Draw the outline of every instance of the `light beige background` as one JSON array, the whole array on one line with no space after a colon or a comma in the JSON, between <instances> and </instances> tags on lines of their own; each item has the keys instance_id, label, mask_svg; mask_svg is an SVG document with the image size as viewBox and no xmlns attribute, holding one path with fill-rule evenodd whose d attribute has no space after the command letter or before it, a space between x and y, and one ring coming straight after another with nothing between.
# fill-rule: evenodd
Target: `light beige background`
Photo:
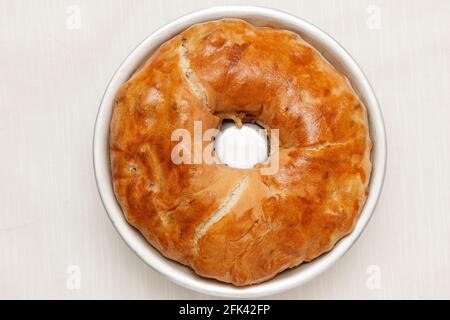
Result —
<instances>
[{"instance_id":1,"label":"light beige background","mask_svg":"<svg viewBox=\"0 0 450 320\"><path fill-rule=\"evenodd\" d=\"M107 218L97 192L93 174L91 150L93 127L98 106L109 79L120 63L135 46L153 31L170 20L196 9L224 3L219 1L159 1L131 0L12 1L0 0L0 298L156 298L205 299L209 297L177 286L150 269L134 255L122 241ZM378 96L384 113L389 143L388 171L384 191L373 219L355 246L331 269L306 285L270 298L304 299L319 298L450 298L450 54L450 1L272 1L228 1L235 4L256 4L281 9L304 18L320 27L340 42L354 57L368 76ZM67 289L68 268L77 265L81 272L81 289ZM81 18L78 30L72 17L79 8Z\"/></svg>"}]
</instances>

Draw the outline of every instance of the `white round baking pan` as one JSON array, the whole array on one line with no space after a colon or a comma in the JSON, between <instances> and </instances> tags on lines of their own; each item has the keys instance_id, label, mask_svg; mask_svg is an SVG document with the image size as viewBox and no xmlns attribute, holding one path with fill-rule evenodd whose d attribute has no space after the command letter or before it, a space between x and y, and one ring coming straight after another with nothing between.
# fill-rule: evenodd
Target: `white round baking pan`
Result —
<instances>
[{"instance_id":1,"label":"white round baking pan","mask_svg":"<svg viewBox=\"0 0 450 320\"><path fill-rule=\"evenodd\" d=\"M385 129L381 111L375 95L367 79L355 61L334 39L313 25L295 16L272 9L250 6L221 6L193 12L168 23L146 38L122 63L110 81L101 103L95 125L93 147L94 169L99 192L105 208L113 224L123 239L136 254L150 266L171 280L183 286L202 293L231 298L251 298L274 294L296 287L312 279L327 269L341 257L358 238L371 218L382 189L385 173L387 155ZM338 242L331 251L310 262L283 272L271 280L260 284L244 287L238 287L198 276L191 269L165 258L146 241L137 230L128 224L115 197L111 178L108 143L109 129L114 96L119 88L150 55L163 43L192 25L198 23L223 18L240 18L258 26L267 26L290 30L299 34L317 49L340 71L345 74L364 103L368 111L371 138L374 144L371 157L373 165L368 197L353 232Z\"/></svg>"}]
</instances>

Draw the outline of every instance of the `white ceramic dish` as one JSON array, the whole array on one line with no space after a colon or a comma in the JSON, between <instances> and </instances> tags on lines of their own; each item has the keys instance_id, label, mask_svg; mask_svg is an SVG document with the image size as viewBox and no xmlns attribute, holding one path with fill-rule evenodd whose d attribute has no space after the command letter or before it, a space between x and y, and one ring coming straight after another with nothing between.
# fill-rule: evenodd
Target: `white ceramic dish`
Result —
<instances>
[{"instance_id":1,"label":"white ceramic dish","mask_svg":"<svg viewBox=\"0 0 450 320\"><path fill-rule=\"evenodd\" d=\"M278 293L300 285L312 279L335 263L351 246L358 238L372 215L381 192L385 174L386 162L386 139L383 118L375 95L366 77L352 58L337 42L318 28L299 18L273 9L249 6L223 6L197 11L176 19L156 31L143 41L125 60L114 75L107 88L100 106L94 130L93 153L95 174L99 192L106 210L113 224L123 239L136 254L150 266L173 281L183 286L200 292L219 296L237 298L253 298ZM267 282L242 288L197 276L191 269L165 258L157 251L132 227L128 224L114 195L110 170L108 142L109 130L113 99L120 85L126 81L146 58L163 43L195 23L230 17L240 18L259 26L268 26L290 30L299 34L321 52L335 67L346 75L367 107L370 125L370 131L374 146L372 152L373 169L369 189L368 197L353 232L338 242L331 251L310 262L284 272Z\"/></svg>"}]
</instances>

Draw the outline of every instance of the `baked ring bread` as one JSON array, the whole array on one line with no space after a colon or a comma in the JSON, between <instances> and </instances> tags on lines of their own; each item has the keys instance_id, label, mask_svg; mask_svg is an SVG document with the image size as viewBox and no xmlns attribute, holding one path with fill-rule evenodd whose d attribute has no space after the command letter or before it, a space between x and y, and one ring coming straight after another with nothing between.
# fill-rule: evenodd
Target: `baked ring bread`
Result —
<instances>
[{"instance_id":1,"label":"baked ring bread","mask_svg":"<svg viewBox=\"0 0 450 320\"><path fill-rule=\"evenodd\" d=\"M110 160L115 194L129 223L138 229L152 245L165 256L188 266L200 275L241 286L258 283L270 279L280 272L311 260L330 250L336 242L352 230L366 198L371 169L370 154L371 147L366 110L348 81L310 45L295 33L266 27L256 27L239 19L223 19L194 25L160 46L120 89L116 96L110 130ZM220 127L223 118L233 118L237 123L256 121L269 130L279 128L279 171L272 175L261 175L261 163L250 169L235 169L223 164L175 164L170 157L176 142L170 139L175 129L185 128L193 135L194 121L201 121L204 130Z\"/></svg>"}]
</instances>

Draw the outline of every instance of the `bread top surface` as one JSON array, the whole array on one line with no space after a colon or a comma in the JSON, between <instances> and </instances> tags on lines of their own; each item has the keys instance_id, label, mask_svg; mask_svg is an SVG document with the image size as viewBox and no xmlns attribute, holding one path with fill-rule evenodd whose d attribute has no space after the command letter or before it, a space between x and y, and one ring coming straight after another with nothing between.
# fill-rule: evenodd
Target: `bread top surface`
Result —
<instances>
[{"instance_id":1,"label":"bread top surface","mask_svg":"<svg viewBox=\"0 0 450 320\"><path fill-rule=\"evenodd\" d=\"M110 154L112 175L115 193L129 223L138 229L154 247L167 257L191 267L200 275L241 286L266 281L282 271L313 259L332 248L336 242L352 230L367 195L371 167L370 158L371 142L369 136L366 110L346 79L315 50L298 35L289 31L257 27L238 19L225 19L195 25L163 44L121 88L116 96L110 130ZM175 164L170 157L177 142L170 138L176 129L184 128L194 137L194 121L200 121L203 131L220 126L222 117L241 121L256 121L268 129L279 129L279 170L273 175L261 175L261 163L250 169L235 169L222 164Z\"/></svg>"}]
</instances>

